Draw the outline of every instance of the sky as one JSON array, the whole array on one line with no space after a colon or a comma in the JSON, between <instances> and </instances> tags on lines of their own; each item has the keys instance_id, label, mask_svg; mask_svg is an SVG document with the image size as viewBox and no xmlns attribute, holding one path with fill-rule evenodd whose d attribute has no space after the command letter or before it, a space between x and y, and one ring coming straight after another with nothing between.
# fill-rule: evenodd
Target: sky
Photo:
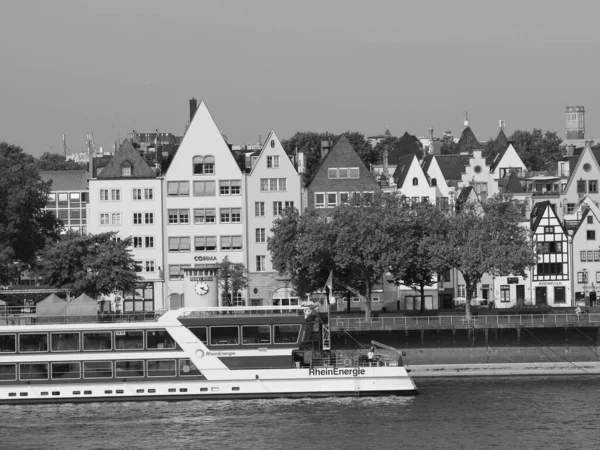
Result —
<instances>
[{"instance_id":1,"label":"sky","mask_svg":"<svg viewBox=\"0 0 600 450\"><path fill-rule=\"evenodd\" d=\"M459 137L467 111L469 123L479 141L497 136L499 119L505 119L507 136L517 129L555 131L564 138L565 106L582 105L586 110L586 137L600 137L600 61L599 2L595 0L503 0L357 1L353 0L253 1L169 0L1 0L0 5L0 140L20 146L35 157L45 152L62 153L63 133L71 152L79 151L91 131L97 144L109 151L114 140L126 138L129 132L169 132L182 136L189 119L189 98L204 100L221 130L233 144L255 143L273 129L280 139L290 138L296 131L359 131L368 136L383 133L387 127L398 137L405 132L424 137L432 126L436 137L449 130Z\"/></svg>"}]
</instances>

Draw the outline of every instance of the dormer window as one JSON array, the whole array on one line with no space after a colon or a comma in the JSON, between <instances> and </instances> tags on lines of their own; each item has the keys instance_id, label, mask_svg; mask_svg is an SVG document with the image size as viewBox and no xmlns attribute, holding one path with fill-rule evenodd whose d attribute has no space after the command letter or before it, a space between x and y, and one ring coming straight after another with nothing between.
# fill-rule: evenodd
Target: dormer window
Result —
<instances>
[{"instance_id":1,"label":"dormer window","mask_svg":"<svg viewBox=\"0 0 600 450\"><path fill-rule=\"evenodd\" d=\"M121 176L128 177L130 177L132 174L132 167L130 163L124 163L121 167Z\"/></svg>"},{"instance_id":2,"label":"dormer window","mask_svg":"<svg viewBox=\"0 0 600 450\"><path fill-rule=\"evenodd\" d=\"M210 156L195 156L193 159L193 175L210 175L214 174L215 170L215 161L214 157L209 155Z\"/></svg>"},{"instance_id":3,"label":"dormer window","mask_svg":"<svg viewBox=\"0 0 600 450\"><path fill-rule=\"evenodd\" d=\"M416 177L414 177L412 181L412 185L415 186L419 185L418 184L418 178Z\"/></svg>"},{"instance_id":4,"label":"dormer window","mask_svg":"<svg viewBox=\"0 0 600 450\"><path fill-rule=\"evenodd\" d=\"M436 178L432 178L431 181L431 186L437 186L437 180Z\"/></svg>"}]
</instances>

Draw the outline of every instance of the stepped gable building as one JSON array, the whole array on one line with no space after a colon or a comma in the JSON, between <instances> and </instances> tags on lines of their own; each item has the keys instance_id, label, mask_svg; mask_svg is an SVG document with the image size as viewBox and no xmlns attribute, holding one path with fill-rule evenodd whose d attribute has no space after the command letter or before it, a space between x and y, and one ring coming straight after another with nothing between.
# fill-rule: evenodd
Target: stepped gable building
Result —
<instances>
[{"instance_id":1,"label":"stepped gable building","mask_svg":"<svg viewBox=\"0 0 600 450\"><path fill-rule=\"evenodd\" d=\"M381 189L377 181L352 147L346 136L342 135L335 140L330 150L324 149L322 153L322 159L310 180L306 183L305 196L303 204L310 208L321 210L325 213L327 209L347 202L353 193L372 193Z\"/></svg>"},{"instance_id":2,"label":"stepped gable building","mask_svg":"<svg viewBox=\"0 0 600 450\"><path fill-rule=\"evenodd\" d=\"M163 254L162 183L155 170L151 168L140 154L139 150L134 148L129 140L125 140L100 173L89 181L90 192L89 223L88 231L92 234L115 231L122 237L132 236L132 253L140 272L141 281L133 292L125 292L122 305L115 305L127 312L151 311L168 307L164 298Z\"/></svg>"},{"instance_id":3,"label":"stepped gable building","mask_svg":"<svg viewBox=\"0 0 600 450\"><path fill-rule=\"evenodd\" d=\"M571 298L571 285L569 251L569 245L567 233L555 211L555 207L549 200L534 205L531 216L531 230L533 234L533 241L536 246L538 258L538 262L534 268L532 276L531 287L533 291L533 298L536 305L563 306L572 306L566 302Z\"/></svg>"},{"instance_id":4,"label":"stepped gable building","mask_svg":"<svg viewBox=\"0 0 600 450\"><path fill-rule=\"evenodd\" d=\"M40 178L45 182L52 181L51 191L46 204L45 209L51 211L63 224L62 233L69 231L83 233L87 233L87 219L86 210L88 203L88 185L89 173L85 170L62 170L58 171L40 171Z\"/></svg>"},{"instance_id":5,"label":"stepped gable building","mask_svg":"<svg viewBox=\"0 0 600 450\"><path fill-rule=\"evenodd\" d=\"M598 246L598 240L600 240L600 209L592 200L581 208L581 213L576 227L573 231L572 237L573 253L573 270L575 298L576 301L585 301L587 305L593 306L597 304L598 296L600 293L600 250Z\"/></svg>"},{"instance_id":6,"label":"stepped gable building","mask_svg":"<svg viewBox=\"0 0 600 450\"><path fill-rule=\"evenodd\" d=\"M497 193L498 189L498 185L494 178L490 168L482 154L482 150L474 150L468 159L468 164L464 167L464 171L461 175L461 180L458 184L458 187L473 186L481 201L484 202L490 197Z\"/></svg>"},{"instance_id":7,"label":"stepped gable building","mask_svg":"<svg viewBox=\"0 0 600 450\"><path fill-rule=\"evenodd\" d=\"M232 263L244 263L244 192L242 171L204 102L201 101L177 151L173 157L165 174L166 189L164 199L167 212L166 237L168 250L165 255L168 278L170 304L171 310L182 306L213 306L224 304L217 283L217 266L227 256ZM234 299L229 299L235 303L242 300L242 293L234 293Z\"/></svg>"},{"instance_id":8,"label":"stepped gable building","mask_svg":"<svg viewBox=\"0 0 600 450\"><path fill-rule=\"evenodd\" d=\"M277 304L281 305L298 304L298 298L295 292L288 288L285 278L279 277L271 262L270 253L267 248L267 240L272 234L271 229L274 222L286 208L295 208L302 212L303 207L301 203L302 191L302 183L301 176L288 156L275 133L271 131L259 152L251 156L252 165L251 172L246 176L244 189L247 200L245 207L246 214L243 220L245 227L248 281L249 304L259 306Z\"/></svg>"}]
</instances>

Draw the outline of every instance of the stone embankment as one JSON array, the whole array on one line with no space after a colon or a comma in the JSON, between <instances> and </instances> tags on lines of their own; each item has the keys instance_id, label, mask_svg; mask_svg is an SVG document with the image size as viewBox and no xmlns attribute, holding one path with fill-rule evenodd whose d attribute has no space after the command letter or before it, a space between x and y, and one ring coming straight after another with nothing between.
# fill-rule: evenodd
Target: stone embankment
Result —
<instances>
[{"instance_id":1,"label":"stone embankment","mask_svg":"<svg viewBox=\"0 0 600 450\"><path fill-rule=\"evenodd\" d=\"M580 375L587 375L600 376L600 361L596 362L549 362L515 363L475 364L453 364L413 365L407 364L406 367L410 370L410 374L414 379L425 378L452 377L477 377L500 376L524 376L533 375L537 376Z\"/></svg>"}]
</instances>

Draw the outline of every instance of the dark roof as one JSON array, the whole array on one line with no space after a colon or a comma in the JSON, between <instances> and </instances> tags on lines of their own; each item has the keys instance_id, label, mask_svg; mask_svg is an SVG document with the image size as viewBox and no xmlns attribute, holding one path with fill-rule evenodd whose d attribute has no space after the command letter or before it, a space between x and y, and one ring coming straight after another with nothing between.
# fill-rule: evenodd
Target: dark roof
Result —
<instances>
[{"instance_id":1,"label":"dark roof","mask_svg":"<svg viewBox=\"0 0 600 450\"><path fill-rule=\"evenodd\" d=\"M452 155L436 155L436 159L444 176L447 181L452 180L461 180L462 173L465 173L465 168L469 163L469 155L450 154Z\"/></svg>"},{"instance_id":2,"label":"dark roof","mask_svg":"<svg viewBox=\"0 0 600 450\"><path fill-rule=\"evenodd\" d=\"M157 174L155 170L151 168L140 154L139 150L134 148L130 141L127 139L124 140L119 149L113 156L106 166L97 177L99 179L135 178L156 178ZM122 166L127 163L131 166L131 176L122 176Z\"/></svg>"},{"instance_id":3,"label":"dark roof","mask_svg":"<svg viewBox=\"0 0 600 450\"><path fill-rule=\"evenodd\" d=\"M460 153L471 153L475 149L481 148L481 143L477 139L469 126L467 126L463 130L455 148L455 152Z\"/></svg>"},{"instance_id":4,"label":"dark roof","mask_svg":"<svg viewBox=\"0 0 600 450\"><path fill-rule=\"evenodd\" d=\"M548 207L552 209L552 214L557 217L557 221L562 231L565 235L567 234L563 224L561 222L556 215L556 214L552 208L552 204L550 201L543 201L545 202L536 203L533 208L531 212L531 230L534 231L538 228L539 224L542 219L545 211Z\"/></svg>"},{"instance_id":5,"label":"dark roof","mask_svg":"<svg viewBox=\"0 0 600 450\"><path fill-rule=\"evenodd\" d=\"M423 153L420 141L416 136L411 135L407 132L405 132L402 137L399 138L394 147L388 154L388 163L392 165L397 164L399 159L405 156L410 155L416 155L420 160L423 156Z\"/></svg>"},{"instance_id":6,"label":"dark roof","mask_svg":"<svg viewBox=\"0 0 600 450\"><path fill-rule=\"evenodd\" d=\"M575 236L577 233L579 229L584 222L585 219L589 213L592 213L590 208L589 207L585 207L582 214L581 218L573 232L573 236Z\"/></svg>"},{"instance_id":7,"label":"dark roof","mask_svg":"<svg viewBox=\"0 0 600 450\"><path fill-rule=\"evenodd\" d=\"M500 142L498 139L500 139L500 134L496 141L495 140L493 151L496 156L495 156L491 165L490 166L490 172L494 172L496 168L504 156L509 147L511 142L506 139L502 130L500 132L504 138L503 142Z\"/></svg>"},{"instance_id":8,"label":"dark roof","mask_svg":"<svg viewBox=\"0 0 600 450\"><path fill-rule=\"evenodd\" d=\"M504 187L504 192L516 194L520 193L524 193L525 191L518 178L515 172L512 172L509 177L505 177L498 181L499 186Z\"/></svg>"},{"instance_id":9,"label":"dark roof","mask_svg":"<svg viewBox=\"0 0 600 450\"><path fill-rule=\"evenodd\" d=\"M404 185L405 180L413 161L415 155L407 155L400 158L396 164L396 168L392 177L397 186L400 188Z\"/></svg>"},{"instance_id":10,"label":"dark roof","mask_svg":"<svg viewBox=\"0 0 600 450\"><path fill-rule=\"evenodd\" d=\"M57 171L41 171L40 176L43 182L52 181L51 191L86 191L88 188L89 173L85 170L61 170Z\"/></svg>"},{"instance_id":11,"label":"dark roof","mask_svg":"<svg viewBox=\"0 0 600 450\"><path fill-rule=\"evenodd\" d=\"M463 208L463 206L467 204L471 195L474 194L478 198L473 186L464 186L461 190L459 195L455 203L455 211L460 212Z\"/></svg>"},{"instance_id":12,"label":"dark roof","mask_svg":"<svg viewBox=\"0 0 600 450\"><path fill-rule=\"evenodd\" d=\"M427 174L428 171L434 156L436 156L432 154L427 154L423 159L422 164L422 168L424 173Z\"/></svg>"},{"instance_id":13,"label":"dark roof","mask_svg":"<svg viewBox=\"0 0 600 450\"><path fill-rule=\"evenodd\" d=\"M384 134L386 136L391 136L391 134L389 130L389 127L386 127L386 130Z\"/></svg>"}]
</instances>

